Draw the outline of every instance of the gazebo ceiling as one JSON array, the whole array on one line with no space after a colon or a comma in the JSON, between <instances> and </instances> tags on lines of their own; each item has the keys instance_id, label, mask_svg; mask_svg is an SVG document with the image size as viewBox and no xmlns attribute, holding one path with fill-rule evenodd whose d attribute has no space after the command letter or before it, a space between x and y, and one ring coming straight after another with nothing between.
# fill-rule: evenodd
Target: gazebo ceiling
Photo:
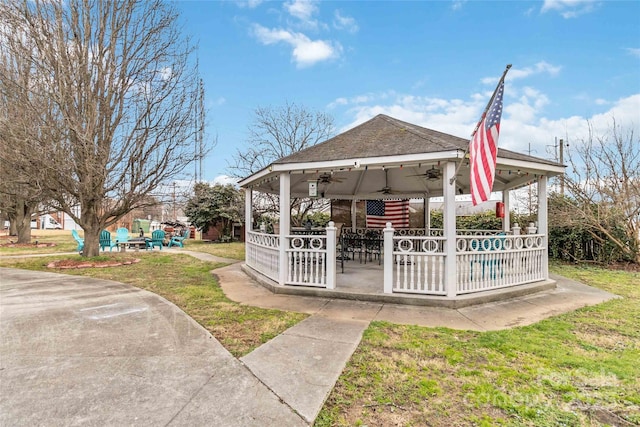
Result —
<instances>
[{"instance_id":1,"label":"gazebo ceiling","mask_svg":"<svg viewBox=\"0 0 640 427\"><path fill-rule=\"evenodd\" d=\"M278 175L285 172L290 174L292 197L308 197L309 181L318 181L318 196L335 199L359 199L416 198L442 196L442 178L444 164L449 161L463 162L455 181L457 194L469 194L469 174L468 159L463 159L469 140L450 135L404 122L385 115L378 115L370 120L326 141L276 161L266 168L242 180L239 185L262 192L279 193ZM554 176L563 173L564 168L561 164L499 148L496 175L493 191L501 191L516 188L535 180L539 175Z\"/></svg>"}]
</instances>

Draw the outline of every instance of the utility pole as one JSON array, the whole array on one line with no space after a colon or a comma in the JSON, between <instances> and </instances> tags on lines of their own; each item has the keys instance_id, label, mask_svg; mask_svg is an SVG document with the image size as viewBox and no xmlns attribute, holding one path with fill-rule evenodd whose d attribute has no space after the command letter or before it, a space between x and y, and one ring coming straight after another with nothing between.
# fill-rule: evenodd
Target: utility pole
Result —
<instances>
[{"instance_id":1,"label":"utility pole","mask_svg":"<svg viewBox=\"0 0 640 427\"><path fill-rule=\"evenodd\" d=\"M563 139L559 139L559 162L560 164L564 164L564 143ZM564 172L560 175L560 192L563 197L564 195L565 185L565 181Z\"/></svg>"},{"instance_id":2,"label":"utility pole","mask_svg":"<svg viewBox=\"0 0 640 427\"><path fill-rule=\"evenodd\" d=\"M198 149L199 173L199 177L198 182L202 182L202 171L203 149L204 134L205 120L205 116L204 97L205 97L203 80L201 78L199 83L200 87L199 98L199 103L200 127L198 131L199 136Z\"/></svg>"},{"instance_id":3,"label":"utility pole","mask_svg":"<svg viewBox=\"0 0 640 427\"><path fill-rule=\"evenodd\" d=\"M528 199L529 199L528 203L529 217L531 217L532 213L532 194L531 183L529 183L528 188ZM534 152L536 151L531 149L531 144L529 141L528 146L528 155L531 156L532 151Z\"/></svg>"}]
</instances>

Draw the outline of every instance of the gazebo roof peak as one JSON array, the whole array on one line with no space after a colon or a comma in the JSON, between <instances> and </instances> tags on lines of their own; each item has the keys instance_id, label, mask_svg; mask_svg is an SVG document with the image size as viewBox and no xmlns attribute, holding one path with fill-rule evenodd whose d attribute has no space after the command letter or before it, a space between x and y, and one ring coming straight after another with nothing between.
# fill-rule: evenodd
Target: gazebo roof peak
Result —
<instances>
[{"instance_id":1,"label":"gazebo roof peak","mask_svg":"<svg viewBox=\"0 0 640 427\"><path fill-rule=\"evenodd\" d=\"M450 152L457 150L465 150L468 145L469 140L422 127L393 118L383 114L379 114L371 119L319 144L310 147L275 161L276 164L300 163L386 156L392 156L423 153Z\"/></svg>"}]
</instances>

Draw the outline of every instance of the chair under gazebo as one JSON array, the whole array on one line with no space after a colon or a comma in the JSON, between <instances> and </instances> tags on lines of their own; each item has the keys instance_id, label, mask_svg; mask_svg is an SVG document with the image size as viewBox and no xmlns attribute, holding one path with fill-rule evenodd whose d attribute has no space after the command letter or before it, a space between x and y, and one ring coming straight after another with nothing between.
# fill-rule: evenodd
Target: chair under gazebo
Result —
<instances>
[{"instance_id":1,"label":"chair under gazebo","mask_svg":"<svg viewBox=\"0 0 640 427\"><path fill-rule=\"evenodd\" d=\"M383 230L381 294L446 301L453 301L496 294L496 290L509 290L502 294L547 288L554 285L548 274L547 233L547 191L549 178L564 173L564 165L503 149L498 150L493 192L501 192L505 214L500 231L456 230L456 195L469 194L469 169L466 151L468 140L411 124L382 114L324 142L275 161L266 168L240 181L246 195L246 270L283 292L289 289L325 289L338 295L341 291L339 240L334 221L330 222L323 233L291 233L290 198L320 197L325 199L351 201L352 222L343 226L353 232L366 226L355 222L357 200L424 199L425 219L423 228L392 228L390 222ZM509 221L509 192L537 182L538 222L535 229L524 230L514 229ZM276 235L261 231L252 224L254 195L257 191L279 195L279 228ZM434 197L443 197L443 229L431 229L428 218L429 200Z\"/></svg>"}]
</instances>

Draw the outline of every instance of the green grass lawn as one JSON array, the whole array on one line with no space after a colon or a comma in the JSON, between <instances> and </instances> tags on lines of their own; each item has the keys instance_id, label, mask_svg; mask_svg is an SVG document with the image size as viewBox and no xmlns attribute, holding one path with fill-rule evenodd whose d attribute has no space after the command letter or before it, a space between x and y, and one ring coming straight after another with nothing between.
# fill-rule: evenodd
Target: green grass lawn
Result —
<instances>
[{"instance_id":1,"label":"green grass lawn","mask_svg":"<svg viewBox=\"0 0 640 427\"><path fill-rule=\"evenodd\" d=\"M184 249L189 250L208 253L209 254L221 257L239 260L244 260L245 256L245 246L243 242L223 243L214 243L196 240L187 240Z\"/></svg>"},{"instance_id":2,"label":"green grass lawn","mask_svg":"<svg viewBox=\"0 0 640 427\"><path fill-rule=\"evenodd\" d=\"M315 426L399 425L404 426L449 426L478 425L537 426L640 425L640 274L610 271L602 269L554 266L554 272L615 293L625 297L545 320L529 326L494 332L477 332L398 325L378 321L371 324L316 421Z\"/></svg>"},{"instance_id":3,"label":"green grass lawn","mask_svg":"<svg viewBox=\"0 0 640 427\"><path fill-rule=\"evenodd\" d=\"M129 252L125 254L108 252L94 259L101 260L112 260L137 258L142 260L137 264L115 267L60 270L52 270L45 267L50 261L61 259L81 259L80 255L68 256L55 256L38 258L0 259L0 266L45 271L56 271L67 274L81 275L117 281L148 290L162 296L178 306L208 330L236 357L243 356L308 316L304 314L265 309L237 304L226 297L210 271L225 265L200 261L187 255L143 251L138 253Z\"/></svg>"},{"instance_id":4,"label":"green grass lawn","mask_svg":"<svg viewBox=\"0 0 640 427\"><path fill-rule=\"evenodd\" d=\"M31 237L31 246L26 246L22 245L11 247L10 241L17 242L17 237L13 236L9 236L5 233L0 236L0 256L22 255L31 254L53 254L63 252L75 252L77 248L77 244L73 238L70 231L64 230L32 230ZM38 247L36 243L41 244L54 244L54 246ZM80 229L80 236L84 233Z\"/></svg>"}]
</instances>

